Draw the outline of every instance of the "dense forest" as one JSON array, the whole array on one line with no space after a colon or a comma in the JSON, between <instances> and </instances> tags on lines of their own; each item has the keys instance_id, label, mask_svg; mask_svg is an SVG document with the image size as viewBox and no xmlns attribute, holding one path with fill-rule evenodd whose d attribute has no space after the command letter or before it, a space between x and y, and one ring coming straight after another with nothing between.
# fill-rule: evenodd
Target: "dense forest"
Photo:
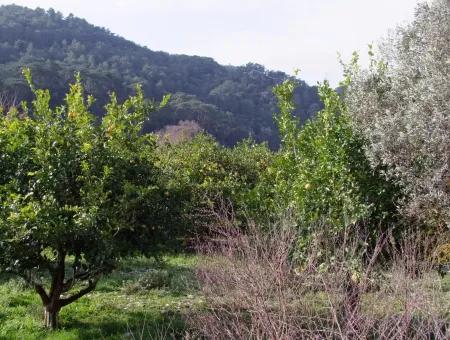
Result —
<instances>
[{"instance_id":1,"label":"dense forest","mask_svg":"<svg viewBox=\"0 0 450 340\"><path fill-rule=\"evenodd\" d=\"M279 142L277 130L273 120L276 104L271 88L288 77L285 73L266 70L262 65L250 63L244 66L222 66L210 58L194 56L176 55L153 51L122 38L102 28L94 26L82 19L70 15L64 19L62 14L51 9L47 11L40 9L33 10L13 5L0 7L0 91L21 100L31 98L31 93L22 79L20 71L23 66L32 68L37 85L48 87L54 95L54 103L60 103L67 89L67 82L73 80L75 71L80 71L87 91L98 99L92 110L99 115L109 98L108 91L114 89L120 100L130 94L136 83L142 84L145 96L157 99L168 93L173 93L172 101L166 109L154 115L147 125L147 130L158 130L167 125L176 125L180 121L194 121L223 144L229 146L244 138L251 137L257 141L268 141L271 147L276 147ZM322 108L315 88L302 82L296 91L297 113L303 121Z\"/></svg>"}]
</instances>

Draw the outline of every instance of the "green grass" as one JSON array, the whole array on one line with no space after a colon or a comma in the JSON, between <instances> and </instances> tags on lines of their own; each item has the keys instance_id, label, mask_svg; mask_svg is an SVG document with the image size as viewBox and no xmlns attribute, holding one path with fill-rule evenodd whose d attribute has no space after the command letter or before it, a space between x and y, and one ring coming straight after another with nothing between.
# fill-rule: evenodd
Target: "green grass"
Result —
<instances>
[{"instance_id":1,"label":"green grass","mask_svg":"<svg viewBox=\"0 0 450 340\"><path fill-rule=\"evenodd\" d=\"M180 255L163 257L162 261L140 257L127 259L121 262L117 270L100 281L95 291L63 309L60 315L60 329L56 331L48 331L42 327L42 308L40 300L36 293L25 286L21 280L6 276L0 276L0 339L152 339L181 338L185 331L183 316L193 309L198 309L202 303L193 272L199 259L195 256ZM442 280L443 299L447 300L450 293L450 274ZM368 294L366 302L373 306L379 303L372 300ZM322 301L312 297L310 301Z\"/></svg>"},{"instance_id":2,"label":"green grass","mask_svg":"<svg viewBox=\"0 0 450 340\"><path fill-rule=\"evenodd\" d=\"M127 339L153 339L181 337L184 331L183 314L196 307L200 301L193 272L197 260L195 256L165 256L162 261L144 258L134 258L123 261L117 270L100 281L95 291L63 309L60 314L60 329L52 332L42 328L42 307L39 297L18 279L4 276L0 277L0 339Z\"/></svg>"},{"instance_id":3,"label":"green grass","mask_svg":"<svg viewBox=\"0 0 450 340\"><path fill-rule=\"evenodd\" d=\"M442 283L442 288L444 292L449 293L450 293L450 275L448 274L443 278Z\"/></svg>"}]
</instances>

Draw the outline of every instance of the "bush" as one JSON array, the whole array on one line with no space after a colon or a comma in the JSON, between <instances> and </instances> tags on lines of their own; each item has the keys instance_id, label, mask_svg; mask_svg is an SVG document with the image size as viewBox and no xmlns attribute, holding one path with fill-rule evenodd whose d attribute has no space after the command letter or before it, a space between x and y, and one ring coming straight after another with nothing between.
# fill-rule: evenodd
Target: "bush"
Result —
<instances>
[{"instance_id":1,"label":"bush","mask_svg":"<svg viewBox=\"0 0 450 340\"><path fill-rule=\"evenodd\" d=\"M200 134L192 139L176 144L164 144L159 146L158 150L159 166L162 171L161 186L166 188L173 219L173 223L179 226L181 235L187 236L193 233L202 234L211 218L208 213L224 200L230 203L234 211L243 214L247 206L252 204L250 191L257 185L261 174L271 161L272 154L265 144L256 144L249 141L243 142L231 149L222 146L210 136L204 134Z\"/></svg>"},{"instance_id":2,"label":"bush","mask_svg":"<svg viewBox=\"0 0 450 340\"><path fill-rule=\"evenodd\" d=\"M123 283L122 289L126 294L141 293L146 293L150 290L158 289L170 291L173 294L181 294L194 293L199 288L193 270L189 267L173 265L166 262L159 262L159 261L152 264L148 264L144 267L138 268L126 273L126 279Z\"/></svg>"},{"instance_id":3,"label":"bush","mask_svg":"<svg viewBox=\"0 0 450 340\"><path fill-rule=\"evenodd\" d=\"M316 226L321 223L327 227L331 233L340 231L347 227L355 225L363 221L376 230L382 222L393 221L395 214L395 207L392 201L397 194L395 186L384 180L379 171L371 169L369 162L365 156L363 140L354 132L347 114L347 107L336 91L332 90L326 81L318 90L325 107L315 118L300 127L292 113L294 109L293 96L296 81L288 80L274 89L279 102L280 112L277 117L282 143L281 150L275 157L273 164L269 166L263 180L258 187L262 204L267 206L267 210L283 215L288 210L294 211L303 244L310 239Z\"/></svg>"},{"instance_id":4,"label":"bush","mask_svg":"<svg viewBox=\"0 0 450 340\"><path fill-rule=\"evenodd\" d=\"M296 235L289 219L282 221L268 233L261 232L263 228L255 226L249 228L245 233L231 221L224 219L221 224L214 227L215 234L208 244L202 245L201 251L204 256L197 273L205 301L205 308L187 316L188 323L191 327L193 336L209 339L348 339L447 339L450 335L448 314L449 303L441 289L440 279L428 264L422 260L427 256L421 250L422 237L408 236L398 247L389 245L387 234L380 235L379 241L371 253L364 252L358 239L342 233L329 239L326 243L333 248L334 257L326 266L317 261L317 254L322 248L312 245L307 249L311 261L300 268L291 258L292 251L296 246ZM387 266L379 255L389 250L394 261Z\"/></svg>"},{"instance_id":5,"label":"bush","mask_svg":"<svg viewBox=\"0 0 450 340\"><path fill-rule=\"evenodd\" d=\"M168 287L170 283L170 275L168 271L163 269L147 269L146 271L139 273L137 280L129 283L124 286L124 289L127 294L139 292L143 292L154 289L158 289Z\"/></svg>"}]
</instances>

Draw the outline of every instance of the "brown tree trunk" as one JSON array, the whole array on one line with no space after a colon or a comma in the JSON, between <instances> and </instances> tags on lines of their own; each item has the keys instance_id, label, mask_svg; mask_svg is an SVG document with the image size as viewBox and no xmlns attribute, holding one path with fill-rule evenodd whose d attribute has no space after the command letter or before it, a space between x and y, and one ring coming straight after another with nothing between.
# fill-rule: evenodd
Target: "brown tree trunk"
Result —
<instances>
[{"instance_id":1,"label":"brown tree trunk","mask_svg":"<svg viewBox=\"0 0 450 340\"><path fill-rule=\"evenodd\" d=\"M45 327L53 330L58 328L58 317L59 311L53 310L48 310L46 306L44 309L44 325Z\"/></svg>"},{"instance_id":2,"label":"brown tree trunk","mask_svg":"<svg viewBox=\"0 0 450 340\"><path fill-rule=\"evenodd\" d=\"M58 262L56 267L52 274L52 282L49 294L44 302L44 324L46 328L53 329L58 329L58 314L62 307L60 297L63 290L65 271L65 253L62 249L58 253Z\"/></svg>"},{"instance_id":3,"label":"brown tree trunk","mask_svg":"<svg viewBox=\"0 0 450 340\"><path fill-rule=\"evenodd\" d=\"M34 283L34 288L41 298L44 308L44 326L50 329L54 329L58 328L58 316L61 308L75 301L95 289L100 272L96 273L97 277L88 281L88 286L71 295L71 296L62 297L62 294L67 293L70 289L76 276L65 282L65 252L60 249L58 256L58 261L53 270L51 270L52 280L51 286L48 295L42 284Z\"/></svg>"}]
</instances>

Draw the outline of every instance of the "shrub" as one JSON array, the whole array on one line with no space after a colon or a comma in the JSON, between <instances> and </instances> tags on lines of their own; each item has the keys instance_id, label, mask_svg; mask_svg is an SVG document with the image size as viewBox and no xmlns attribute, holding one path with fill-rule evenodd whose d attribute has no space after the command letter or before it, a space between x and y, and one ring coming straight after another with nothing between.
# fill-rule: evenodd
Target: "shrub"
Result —
<instances>
[{"instance_id":1,"label":"shrub","mask_svg":"<svg viewBox=\"0 0 450 340\"><path fill-rule=\"evenodd\" d=\"M204 134L200 134L192 139L176 144L164 144L159 146L158 150L159 166L162 171L161 186L166 188L173 219L172 223L179 226L181 235L187 236L193 233L202 234L211 217L207 213L224 200L231 202L235 211L243 214L247 206L252 204L250 191L257 185L261 174L271 161L272 154L265 144L258 144L248 141L243 142L231 149L222 146L210 136Z\"/></svg>"},{"instance_id":2,"label":"shrub","mask_svg":"<svg viewBox=\"0 0 450 340\"><path fill-rule=\"evenodd\" d=\"M434 252L433 256L433 260L436 262L436 266L438 271L441 276L445 276L445 275L450 273L450 243L444 243L437 247Z\"/></svg>"},{"instance_id":3,"label":"shrub","mask_svg":"<svg viewBox=\"0 0 450 340\"><path fill-rule=\"evenodd\" d=\"M302 244L310 238L316 226L321 223L327 227L330 232L338 232L349 226L353 226L364 221L376 230L382 222L395 217L395 207L392 201L397 193L396 188L381 176L379 170L372 170L364 152L363 141L353 130L347 112L347 107L336 91L332 90L327 82L319 87L319 93L325 107L317 116L300 127L292 113L294 109L293 92L296 84L294 80L288 80L274 89L279 102L280 111L277 120L282 140L281 149L258 187L263 204L268 205L267 210L277 212L281 216L288 210L294 211L301 234Z\"/></svg>"},{"instance_id":4,"label":"shrub","mask_svg":"<svg viewBox=\"0 0 450 340\"><path fill-rule=\"evenodd\" d=\"M436 251L437 261L440 263L450 263L450 243L447 243L437 247Z\"/></svg>"},{"instance_id":5,"label":"shrub","mask_svg":"<svg viewBox=\"0 0 450 340\"><path fill-rule=\"evenodd\" d=\"M143 292L154 289L158 289L168 287L170 283L170 274L168 270L162 269L148 269L142 272L137 273L137 279L125 285L124 288L125 292L129 294L130 293Z\"/></svg>"},{"instance_id":6,"label":"shrub","mask_svg":"<svg viewBox=\"0 0 450 340\"><path fill-rule=\"evenodd\" d=\"M216 232L208 244L203 244L200 249L204 256L197 273L205 301L204 309L187 315L187 320L193 336L208 339L367 339L447 339L450 335L449 321L447 317L449 303L441 289L439 278L429 265L422 265L426 254L421 252L422 237L404 237L400 247L389 244L387 234L380 235L379 241L372 253L362 252L361 241L345 233L333 237L325 242L333 247L334 258L325 267L316 261L319 248L312 245L307 249L311 262L299 268L291 257L297 237L289 219L282 221L274 228L250 227L245 233L230 220L225 219L212 228ZM394 260L389 266L381 260L380 254L389 250Z\"/></svg>"}]
</instances>

